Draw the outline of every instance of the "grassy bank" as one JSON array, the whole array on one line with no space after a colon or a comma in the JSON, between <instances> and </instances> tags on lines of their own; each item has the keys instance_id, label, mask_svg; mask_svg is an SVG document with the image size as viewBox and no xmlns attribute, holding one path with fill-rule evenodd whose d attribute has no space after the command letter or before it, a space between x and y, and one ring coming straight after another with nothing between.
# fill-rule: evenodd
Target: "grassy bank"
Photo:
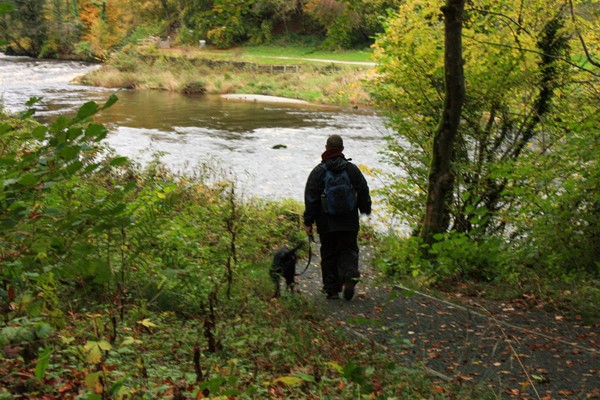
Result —
<instances>
[{"instance_id":1,"label":"grassy bank","mask_svg":"<svg viewBox=\"0 0 600 400\"><path fill-rule=\"evenodd\" d=\"M305 58L324 59L364 63L369 62L369 52L362 51L334 54L315 52L300 48L246 48L224 51L185 48L159 50L152 46L129 47L115 55L101 68L82 78L82 83L112 88L152 89L191 93L226 94L257 94L284 97L308 101L313 103L361 107L371 106L368 92L363 88L363 82L369 79L372 73L372 67L360 64L348 64L309 60Z\"/></svg>"}]
</instances>

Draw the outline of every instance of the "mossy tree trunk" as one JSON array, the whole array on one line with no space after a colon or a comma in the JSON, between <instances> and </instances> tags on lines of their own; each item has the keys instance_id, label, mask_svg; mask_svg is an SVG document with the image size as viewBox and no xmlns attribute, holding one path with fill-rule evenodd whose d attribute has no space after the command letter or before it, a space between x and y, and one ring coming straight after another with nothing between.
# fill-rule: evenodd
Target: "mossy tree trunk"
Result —
<instances>
[{"instance_id":1,"label":"mossy tree trunk","mask_svg":"<svg viewBox=\"0 0 600 400\"><path fill-rule=\"evenodd\" d=\"M442 9L444 16L445 42L445 97L444 106L440 122L434 135L431 167L428 179L428 189L423 224L420 234L426 244L432 244L435 240L435 235L446 231L449 223L449 215L447 208L453 192L455 176L453 169L454 148L455 138L458 132L465 95L465 90L462 53L462 27L464 7L464 0L447 0L446 4Z\"/></svg>"}]
</instances>

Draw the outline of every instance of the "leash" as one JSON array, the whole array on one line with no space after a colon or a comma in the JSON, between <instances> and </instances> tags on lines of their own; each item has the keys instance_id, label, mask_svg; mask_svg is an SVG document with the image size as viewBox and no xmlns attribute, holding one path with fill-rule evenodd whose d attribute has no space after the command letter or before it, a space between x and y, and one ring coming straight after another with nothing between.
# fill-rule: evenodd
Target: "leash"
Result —
<instances>
[{"instance_id":1,"label":"leash","mask_svg":"<svg viewBox=\"0 0 600 400\"><path fill-rule=\"evenodd\" d=\"M315 242L314 237L312 234L309 234L308 249L308 259L307 264L303 271L301 273L297 274L296 275L296 276L300 276L304 274L306 272L310 265L312 257L312 249L311 242Z\"/></svg>"}]
</instances>

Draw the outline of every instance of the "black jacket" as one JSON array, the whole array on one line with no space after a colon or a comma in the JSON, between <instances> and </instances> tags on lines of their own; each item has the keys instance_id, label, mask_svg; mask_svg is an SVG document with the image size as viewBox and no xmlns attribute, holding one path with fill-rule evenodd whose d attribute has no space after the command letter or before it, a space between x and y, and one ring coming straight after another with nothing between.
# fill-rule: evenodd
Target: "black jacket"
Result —
<instances>
[{"instance_id":1,"label":"black jacket","mask_svg":"<svg viewBox=\"0 0 600 400\"><path fill-rule=\"evenodd\" d=\"M318 233L324 233L342 231L359 231L359 213L367 214L371 214L371 199L367 182L362 173L356 165L350 162L343 157L336 157L327 160L316 166L311 172L308 177L305 189L305 201L304 224L310 226L316 222ZM330 215L323 212L321 204L321 195L324 189L324 176L327 169L322 167L324 163L328 170L339 171L345 169L357 194L357 209L350 213L342 215Z\"/></svg>"}]
</instances>

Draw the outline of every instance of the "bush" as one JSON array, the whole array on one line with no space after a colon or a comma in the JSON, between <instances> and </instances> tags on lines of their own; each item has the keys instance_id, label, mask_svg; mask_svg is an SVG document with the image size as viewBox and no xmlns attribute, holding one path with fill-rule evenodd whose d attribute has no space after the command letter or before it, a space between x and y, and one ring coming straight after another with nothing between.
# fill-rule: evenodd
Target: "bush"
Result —
<instances>
[{"instance_id":1,"label":"bush","mask_svg":"<svg viewBox=\"0 0 600 400\"><path fill-rule=\"evenodd\" d=\"M225 27L219 27L211 29L207 32L207 37L210 42L216 47L222 49L226 49L231 47L239 40L239 36L234 29Z\"/></svg>"}]
</instances>

